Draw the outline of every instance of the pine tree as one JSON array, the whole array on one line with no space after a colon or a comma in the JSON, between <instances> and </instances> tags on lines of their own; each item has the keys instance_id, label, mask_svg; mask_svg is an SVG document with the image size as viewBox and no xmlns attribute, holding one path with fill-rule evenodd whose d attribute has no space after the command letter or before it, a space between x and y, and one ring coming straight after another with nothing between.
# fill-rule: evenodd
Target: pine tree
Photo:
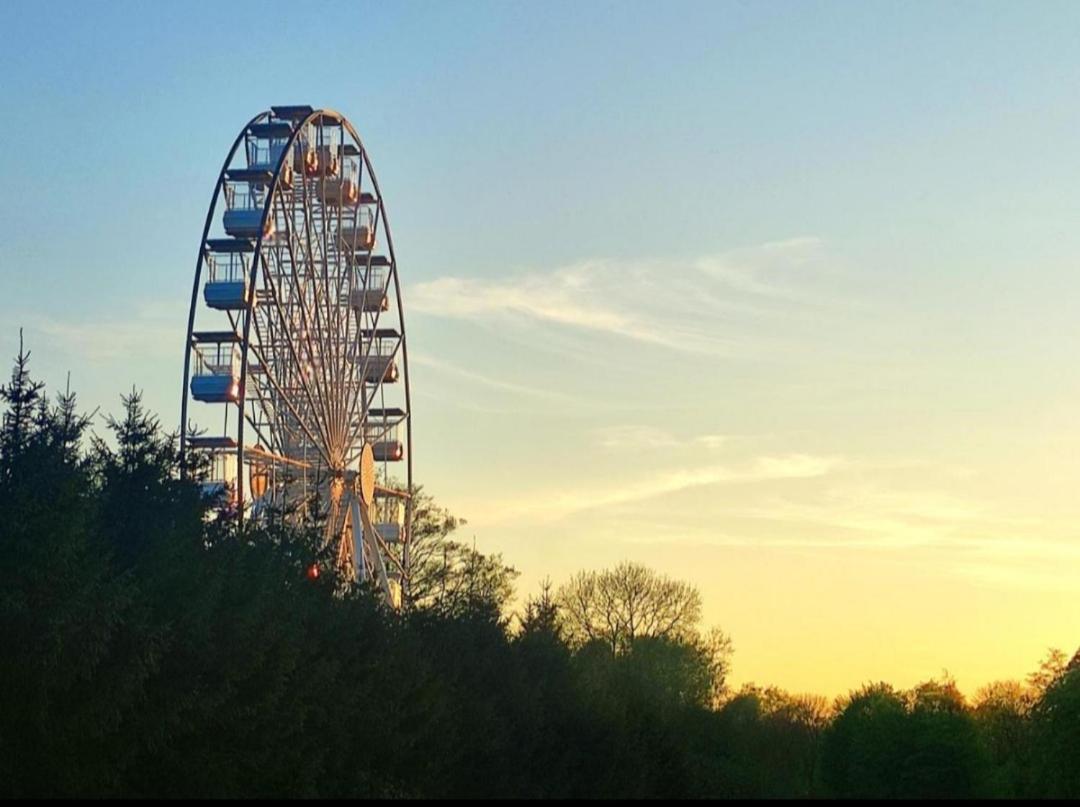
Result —
<instances>
[{"instance_id":1,"label":"pine tree","mask_svg":"<svg viewBox=\"0 0 1080 807\"><path fill-rule=\"evenodd\" d=\"M40 412L44 383L32 381L29 372L30 352L24 348L22 329L20 329L20 345L9 385L0 386L0 399L7 407L0 426L0 473L5 477L10 475L11 463L22 453L35 430L35 422Z\"/></svg>"},{"instance_id":2,"label":"pine tree","mask_svg":"<svg viewBox=\"0 0 1080 807\"><path fill-rule=\"evenodd\" d=\"M87 420L76 413L74 395L68 391L53 410L27 372L28 353L21 348L9 386L4 388L4 475L0 489L0 697L0 787L0 796L43 796L106 795L113 790L132 744L124 726L137 712L138 694L149 674L154 641L146 632L132 581L114 573L109 553L95 532L97 493L78 449Z\"/></svg>"}]
</instances>

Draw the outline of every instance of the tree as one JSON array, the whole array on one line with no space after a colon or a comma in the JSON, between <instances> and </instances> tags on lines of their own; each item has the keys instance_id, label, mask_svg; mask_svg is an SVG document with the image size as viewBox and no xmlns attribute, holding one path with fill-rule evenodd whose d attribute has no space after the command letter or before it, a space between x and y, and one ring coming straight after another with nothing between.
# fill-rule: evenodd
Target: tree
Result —
<instances>
[{"instance_id":1,"label":"tree","mask_svg":"<svg viewBox=\"0 0 1080 807\"><path fill-rule=\"evenodd\" d=\"M1056 673L1053 677L1045 676L1039 681L1043 685L1041 694L1032 712L1037 780L1041 789L1035 795L1057 798L1080 798L1080 650L1067 665L1062 654L1053 654L1051 659ZM1045 662L1041 672L1048 671Z\"/></svg>"},{"instance_id":2,"label":"tree","mask_svg":"<svg viewBox=\"0 0 1080 807\"><path fill-rule=\"evenodd\" d=\"M8 385L0 386L0 398L6 406L0 427L0 468L6 477L10 475L10 465L25 448L34 431L35 416L40 410L43 400L41 393L45 383L33 381L29 373L30 352L24 348L22 332L20 328L20 347L12 372L11 381Z\"/></svg>"},{"instance_id":3,"label":"tree","mask_svg":"<svg viewBox=\"0 0 1080 807\"><path fill-rule=\"evenodd\" d=\"M456 517L447 509L438 505L422 486L417 486L413 489L410 504L411 512L409 530L411 568L410 572L409 605L422 605L430 602L443 586L443 579L445 564L444 555L446 544L452 541L452 534L467 522Z\"/></svg>"},{"instance_id":4,"label":"tree","mask_svg":"<svg viewBox=\"0 0 1080 807\"><path fill-rule=\"evenodd\" d=\"M709 687L705 705L713 709L719 708L728 691L727 677L731 669L731 660L734 648L730 637L718 627L712 627L705 634L693 640L708 671Z\"/></svg>"},{"instance_id":5,"label":"tree","mask_svg":"<svg viewBox=\"0 0 1080 807\"><path fill-rule=\"evenodd\" d=\"M540 593L534 597L530 597L526 600L523 611L519 618L520 626L518 638L542 636L555 643L562 644L563 640L563 628L559 606L555 599L550 580L546 580L542 583Z\"/></svg>"},{"instance_id":6,"label":"tree","mask_svg":"<svg viewBox=\"0 0 1080 807\"><path fill-rule=\"evenodd\" d=\"M989 787L991 794L997 797L1021 797L1029 790L1028 773L1031 746L1030 716L1033 705L1032 690L1017 681L997 681L983 687L976 693L973 704L973 716L990 760Z\"/></svg>"},{"instance_id":7,"label":"tree","mask_svg":"<svg viewBox=\"0 0 1080 807\"><path fill-rule=\"evenodd\" d=\"M830 710L825 699L813 696L793 695L774 687L760 687L748 683L722 705L718 715L726 742L719 752L726 788L725 795L762 798L777 797L808 797L813 795L814 777L820 752L821 736L829 722Z\"/></svg>"},{"instance_id":8,"label":"tree","mask_svg":"<svg viewBox=\"0 0 1080 807\"><path fill-rule=\"evenodd\" d=\"M0 792L6 796L55 796L102 795L117 791L136 744L131 732L147 681L151 675L158 646L134 580L114 570L109 546L96 530L98 503L91 473L78 454L87 419L75 415L75 396L68 391L54 409L39 395L42 386L29 378L28 353L21 349L10 386L4 388L3 473L0 477L0 694Z\"/></svg>"},{"instance_id":9,"label":"tree","mask_svg":"<svg viewBox=\"0 0 1080 807\"><path fill-rule=\"evenodd\" d=\"M21 347L11 379L0 393L0 796L607 797L845 797L1080 796L1080 656L1051 651L1029 683L995 682L968 704L948 676L901 691L881 683L863 688L829 710L822 699L748 685L732 696L726 689L732 644L723 632L700 630L700 600L693 588L634 565L578 576L556 592L548 582L524 603L514 632L506 616L515 570L452 537L460 521L420 493L414 526L420 545L419 595L403 613L390 612L365 586L340 587L330 574L310 580L304 571L333 553L320 530L274 522L210 519L196 483L179 478L175 440L132 392L119 417L107 419L116 439L85 444L87 423L70 391L51 399L29 373L28 352Z\"/></svg>"},{"instance_id":10,"label":"tree","mask_svg":"<svg viewBox=\"0 0 1080 807\"><path fill-rule=\"evenodd\" d=\"M113 547L116 561L122 569L151 558L161 562L164 556L176 551L177 533L184 534L186 543L198 545L203 539L202 522L207 507L193 481L180 479L180 458L177 435L162 431L158 418L145 409L140 391L133 389L130 395L122 396L123 416L119 419L109 416L106 420L116 442L115 449L102 438L94 437L91 456L98 491L101 533Z\"/></svg>"},{"instance_id":11,"label":"tree","mask_svg":"<svg viewBox=\"0 0 1080 807\"><path fill-rule=\"evenodd\" d=\"M458 613L479 608L495 619L502 618L514 592L513 582L519 573L511 566L505 564L500 554L486 555L472 547L451 537L458 528L466 523L439 505L420 486L413 490L410 538L410 581L407 608L435 608L445 613Z\"/></svg>"},{"instance_id":12,"label":"tree","mask_svg":"<svg viewBox=\"0 0 1080 807\"><path fill-rule=\"evenodd\" d=\"M918 798L969 798L981 795L988 761L973 717L954 680L946 675L941 681L931 680L918 685L908 694L909 710L909 736L902 776L903 796Z\"/></svg>"},{"instance_id":13,"label":"tree","mask_svg":"<svg viewBox=\"0 0 1080 807\"><path fill-rule=\"evenodd\" d=\"M503 562L501 554L485 555L466 545L455 541L444 541L443 546L442 564L429 579L437 586L424 600L413 599L414 605L435 609L445 614L483 613L495 621L506 620L506 609L514 593L513 581L518 575L517 571Z\"/></svg>"},{"instance_id":14,"label":"tree","mask_svg":"<svg viewBox=\"0 0 1080 807\"><path fill-rule=\"evenodd\" d=\"M1027 680L1036 700L1042 697L1049 688L1062 676L1069 662L1068 658L1064 652L1056 648L1051 648L1044 659L1040 663L1039 669L1029 675Z\"/></svg>"},{"instance_id":15,"label":"tree","mask_svg":"<svg viewBox=\"0 0 1080 807\"><path fill-rule=\"evenodd\" d=\"M823 782L831 796L843 798L893 798L903 795L898 781L906 747L907 712L903 696L886 683L867 685L837 703L837 715L823 737L821 768Z\"/></svg>"},{"instance_id":16,"label":"tree","mask_svg":"<svg viewBox=\"0 0 1080 807\"><path fill-rule=\"evenodd\" d=\"M884 683L865 687L840 705L839 714L824 736L821 777L833 796L848 798L962 798L980 795L985 777L986 759L973 718L954 682L947 677L942 681L929 680L907 692L897 692Z\"/></svg>"},{"instance_id":17,"label":"tree","mask_svg":"<svg viewBox=\"0 0 1080 807\"><path fill-rule=\"evenodd\" d=\"M663 638L676 640L695 637L701 615L701 598L699 592L688 583L672 580L638 564L625 562L612 569L599 572L581 572L559 589L557 597L571 641L579 645L598 640L604 642L614 654L626 652L638 638Z\"/></svg>"}]
</instances>

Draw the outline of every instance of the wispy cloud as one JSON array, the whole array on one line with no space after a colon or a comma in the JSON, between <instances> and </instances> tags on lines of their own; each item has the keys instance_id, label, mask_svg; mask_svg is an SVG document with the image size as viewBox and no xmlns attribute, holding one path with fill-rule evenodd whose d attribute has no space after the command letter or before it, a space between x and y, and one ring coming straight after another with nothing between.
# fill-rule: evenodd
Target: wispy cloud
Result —
<instances>
[{"instance_id":1,"label":"wispy cloud","mask_svg":"<svg viewBox=\"0 0 1080 807\"><path fill-rule=\"evenodd\" d=\"M599 276L612 274L612 265L602 262L593 262L557 270L551 273L526 275L515 279L486 281L477 279L449 277L419 284L409 292L410 306L413 311L461 319L468 319L488 316L505 317L523 317L537 322L578 328L671 348L701 352L717 352L723 347L721 342L707 335L674 330L640 313L605 302L596 287Z\"/></svg>"},{"instance_id":2,"label":"wispy cloud","mask_svg":"<svg viewBox=\"0 0 1080 807\"><path fill-rule=\"evenodd\" d=\"M519 417L536 414L551 415L554 411L561 417L601 413L642 413L661 412L669 415L673 412L689 409L688 405L646 401L613 397L589 398L564 392L558 389L523 384L475 371L424 353L410 353L409 360L413 366L427 368L468 385L506 394L517 399L532 399L537 405L530 409L519 402L505 405L493 404L487 392L479 396L455 397L446 394L445 385L429 386L417 386L415 394L482 414L507 414ZM703 441L716 443L720 436L703 436ZM557 410L550 404L561 404ZM431 389L440 389L437 395Z\"/></svg>"},{"instance_id":3,"label":"wispy cloud","mask_svg":"<svg viewBox=\"0 0 1080 807\"><path fill-rule=\"evenodd\" d=\"M715 449L724 445L728 440L728 436L717 434L704 434L687 437L678 437L665 430L643 425L624 425L599 428L594 431L595 443L604 449L615 450L665 449L694 448Z\"/></svg>"},{"instance_id":4,"label":"wispy cloud","mask_svg":"<svg viewBox=\"0 0 1080 807\"><path fill-rule=\"evenodd\" d=\"M130 360L134 356L144 359L179 358L182 354L182 343L186 308L147 303L134 306L127 318L120 320L81 321L77 319L62 319L39 315L4 315L3 319L26 329L28 337L40 337L46 348L58 350L96 364L107 364Z\"/></svg>"},{"instance_id":5,"label":"wispy cloud","mask_svg":"<svg viewBox=\"0 0 1080 807\"><path fill-rule=\"evenodd\" d=\"M490 388L511 393L516 395L566 403L582 403L580 399L559 391L516 383L496 378L438 359L427 354L411 353L409 359L411 363Z\"/></svg>"},{"instance_id":6,"label":"wispy cloud","mask_svg":"<svg viewBox=\"0 0 1080 807\"><path fill-rule=\"evenodd\" d=\"M733 317L762 316L795 305L819 305L827 300L802 290L809 279L806 269L821 263L822 241L808 236L686 260L657 258L628 260L599 259L583 261L556 269L527 271L511 276L491 279L447 277L416 284L407 293L411 310L429 315L477 321L496 319L509 324L530 323L612 336L689 353L723 355L738 349L738 338L729 326ZM779 280L795 268L803 268L797 285Z\"/></svg>"},{"instance_id":7,"label":"wispy cloud","mask_svg":"<svg viewBox=\"0 0 1080 807\"><path fill-rule=\"evenodd\" d=\"M815 487L809 501L796 501L792 491L765 493L750 504L734 498L712 513L708 525L682 511L668 511L658 520L647 507L634 514L634 531L621 530L617 539L632 543L784 550L795 552L865 552L992 587L1061 589L1073 586L1080 563L1080 545L1071 529L1060 530L1044 520L1005 512L993 502L979 501L935 490L900 490L852 480L846 475L872 473L875 467L849 459L841 468L846 474L827 480L825 488Z\"/></svg>"},{"instance_id":8,"label":"wispy cloud","mask_svg":"<svg viewBox=\"0 0 1080 807\"><path fill-rule=\"evenodd\" d=\"M804 274L808 268L820 269L824 250L824 242L818 237L797 237L780 241L770 242L749 248L736 249L714 256L706 256L696 262L697 269L720 281L730 289L743 294L810 304L827 303L831 301L809 294L805 289L805 278L802 287L784 281L785 276L795 273Z\"/></svg>"},{"instance_id":9,"label":"wispy cloud","mask_svg":"<svg viewBox=\"0 0 1080 807\"><path fill-rule=\"evenodd\" d=\"M541 491L516 501L508 501L470 518L474 524L494 524L509 521L540 523L555 521L585 511L641 502L691 489L719 485L760 482L776 480L821 477L844 465L840 458L795 454L775 457L761 457L740 466L720 465L668 469L620 486Z\"/></svg>"}]
</instances>

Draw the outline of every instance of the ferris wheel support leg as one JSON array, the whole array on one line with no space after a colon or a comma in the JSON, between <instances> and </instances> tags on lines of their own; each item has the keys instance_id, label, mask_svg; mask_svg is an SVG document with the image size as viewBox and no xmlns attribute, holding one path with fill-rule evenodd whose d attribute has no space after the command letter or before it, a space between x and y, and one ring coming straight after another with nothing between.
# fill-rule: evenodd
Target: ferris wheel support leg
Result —
<instances>
[{"instance_id":1,"label":"ferris wheel support leg","mask_svg":"<svg viewBox=\"0 0 1080 807\"><path fill-rule=\"evenodd\" d=\"M357 525L360 525L361 535L360 544L365 545L370 553L384 595L388 604L392 604L392 598L385 566L366 507L361 505L357 497L353 496L351 499L354 545L358 543L356 539ZM356 546L356 551L362 551L362 546Z\"/></svg>"},{"instance_id":2,"label":"ferris wheel support leg","mask_svg":"<svg viewBox=\"0 0 1080 807\"><path fill-rule=\"evenodd\" d=\"M349 508L349 520L351 527L352 550L356 580L365 581L369 578L368 562L365 553L365 543L363 537L361 516L356 499L351 498ZM358 528L360 532L359 541L357 536Z\"/></svg>"}]
</instances>

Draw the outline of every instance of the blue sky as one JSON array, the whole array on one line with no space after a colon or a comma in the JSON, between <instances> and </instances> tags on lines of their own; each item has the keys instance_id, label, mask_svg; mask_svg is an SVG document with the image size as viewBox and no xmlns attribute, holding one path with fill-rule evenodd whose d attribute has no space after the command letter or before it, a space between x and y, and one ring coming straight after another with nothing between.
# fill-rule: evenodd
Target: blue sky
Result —
<instances>
[{"instance_id":1,"label":"blue sky","mask_svg":"<svg viewBox=\"0 0 1080 807\"><path fill-rule=\"evenodd\" d=\"M0 346L13 355L23 325L40 375L61 386L67 372L89 406L115 410L118 394L136 384L169 425L178 419L184 321L201 225L221 158L244 121L273 103L335 107L355 123L371 152L395 232L413 360L418 479L465 518L480 547L502 552L523 570L522 587L631 557L701 586L710 619L735 635L737 677L832 693L877 676L906 684L949 667L968 688L1031 668L1048 645L1075 643L1080 429L1078 278L1080 7L1074 3L714 2L702 3L13 3L0 7L0 73L8 119L0 130L5 234L0 293Z\"/></svg>"}]
</instances>

